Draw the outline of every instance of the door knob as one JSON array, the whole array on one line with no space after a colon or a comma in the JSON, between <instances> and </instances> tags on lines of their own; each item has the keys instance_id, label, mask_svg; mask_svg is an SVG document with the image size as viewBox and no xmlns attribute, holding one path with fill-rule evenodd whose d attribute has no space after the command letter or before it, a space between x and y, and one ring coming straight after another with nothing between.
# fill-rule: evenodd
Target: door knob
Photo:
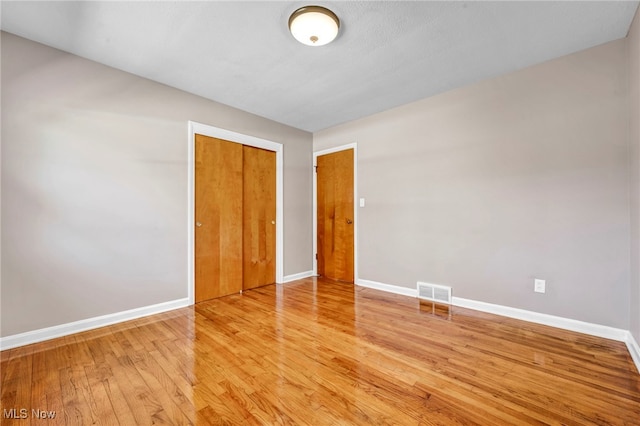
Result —
<instances>
[{"instance_id":1,"label":"door knob","mask_svg":"<svg viewBox=\"0 0 640 426\"><path fill-rule=\"evenodd\" d=\"M346 219L346 223L348 224L352 224L353 223L351 219Z\"/></svg>"},{"instance_id":2,"label":"door knob","mask_svg":"<svg viewBox=\"0 0 640 426\"><path fill-rule=\"evenodd\" d=\"M196 222L196 226L199 227L203 226L202 225L202 223L200 222Z\"/></svg>"},{"instance_id":3,"label":"door knob","mask_svg":"<svg viewBox=\"0 0 640 426\"><path fill-rule=\"evenodd\" d=\"M275 225L276 222L273 220L271 221L272 225Z\"/></svg>"}]
</instances>

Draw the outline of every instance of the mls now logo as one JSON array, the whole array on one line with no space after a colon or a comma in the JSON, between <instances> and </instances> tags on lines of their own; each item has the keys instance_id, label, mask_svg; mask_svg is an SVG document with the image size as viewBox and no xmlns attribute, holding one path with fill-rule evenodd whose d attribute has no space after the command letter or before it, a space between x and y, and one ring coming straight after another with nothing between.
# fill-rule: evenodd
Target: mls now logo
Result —
<instances>
[{"instance_id":1,"label":"mls now logo","mask_svg":"<svg viewBox=\"0 0 640 426\"><path fill-rule=\"evenodd\" d=\"M29 411L25 408L20 409L16 408L10 409L3 409L3 418L8 419L27 419L29 416ZM31 417L38 419L54 419L56 415L56 411L49 411L37 409L31 409Z\"/></svg>"}]
</instances>

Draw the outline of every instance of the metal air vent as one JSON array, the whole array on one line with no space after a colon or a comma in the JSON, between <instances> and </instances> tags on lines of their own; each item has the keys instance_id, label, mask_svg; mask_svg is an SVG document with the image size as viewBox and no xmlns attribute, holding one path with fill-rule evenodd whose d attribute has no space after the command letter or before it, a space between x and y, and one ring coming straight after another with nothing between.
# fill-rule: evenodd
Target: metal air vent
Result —
<instances>
[{"instance_id":1,"label":"metal air vent","mask_svg":"<svg viewBox=\"0 0 640 426\"><path fill-rule=\"evenodd\" d=\"M417 282L417 290L418 298L428 300L434 302L447 304L451 304L452 288L447 286L438 285L421 282Z\"/></svg>"}]
</instances>

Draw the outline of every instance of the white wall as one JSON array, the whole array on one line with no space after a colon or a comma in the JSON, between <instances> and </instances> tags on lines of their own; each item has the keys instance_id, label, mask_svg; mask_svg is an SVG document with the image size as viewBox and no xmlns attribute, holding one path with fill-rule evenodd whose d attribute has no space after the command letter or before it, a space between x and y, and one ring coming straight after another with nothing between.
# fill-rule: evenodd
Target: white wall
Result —
<instances>
[{"instance_id":1,"label":"white wall","mask_svg":"<svg viewBox=\"0 0 640 426\"><path fill-rule=\"evenodd\" d=\"M626 329L629 325L629 258L630 254L628 113L626 41L620 40L313 134L315 151L354 142L358 142L358 196L366 198L366 207L359 210L359 278L415 289L416 280L452 286L455 296ZM547 279L547 294L533 293L533 278Z\"/></svg>"},{"instance_id":2,"label":"white wall","mask_svg":"<svg viewBox=\"0 0 640 426\"><path fill-rule=\"evenodd\" d=\"M284 144L284 167L285 275L312 270L311 187L312 135L304 132L2 32L2 194L2 237L1 337L187 297L187 122L192 120Z\"/></svg>"}]
</instances>

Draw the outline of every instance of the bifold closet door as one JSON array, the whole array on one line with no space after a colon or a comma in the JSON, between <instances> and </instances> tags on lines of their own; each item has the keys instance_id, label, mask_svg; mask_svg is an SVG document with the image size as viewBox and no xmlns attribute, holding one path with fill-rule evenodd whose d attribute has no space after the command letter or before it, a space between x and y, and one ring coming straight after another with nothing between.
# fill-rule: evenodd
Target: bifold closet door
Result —
<instances>
[{"instance_id":1,"label":"bifold closet door","mask_svg":"<svg viewBox=\"0 0 640 426\"><path fill-rule=\"evenodd\" d=\"M197 302L240 292L242 288L243 278L243 145L197 134L195 140L195 301Z\"/></svg>"},{"instance_id":2,"label":"bifold closet door","mask_svg":"<svg viewBox=\"0 0 640 426\"><path fill-rule=\"evenodd\" d=\"M243 208L243 289L249 289L275 283L276 212L276 156L275 152L244 145L243 150L244 175Z\"/></svg>"}]
</instances>

